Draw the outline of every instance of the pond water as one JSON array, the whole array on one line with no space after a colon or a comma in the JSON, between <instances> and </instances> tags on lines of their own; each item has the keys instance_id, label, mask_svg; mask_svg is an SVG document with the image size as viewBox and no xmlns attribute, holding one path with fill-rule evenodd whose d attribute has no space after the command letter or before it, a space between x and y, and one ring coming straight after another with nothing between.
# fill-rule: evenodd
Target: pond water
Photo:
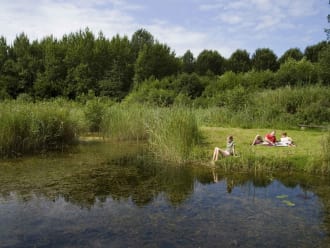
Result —
<instances>
[{"instance_id":1,"label":"pond water","mask_svg":"<svg viewBox=\"0 0 330 248\"><path fill-rule=\"evenodd\" d=\"M126 143L115 144L97 142L81 144L70 152L61 154L51 154L0 162L0 247L236 247L330 247L330 178L315 177L298 174L276 174L266 173L260 174L230 173L217 168L202 166L177 166L160 164L154 161L142 145Z\"/></svg>"}]
</instances>

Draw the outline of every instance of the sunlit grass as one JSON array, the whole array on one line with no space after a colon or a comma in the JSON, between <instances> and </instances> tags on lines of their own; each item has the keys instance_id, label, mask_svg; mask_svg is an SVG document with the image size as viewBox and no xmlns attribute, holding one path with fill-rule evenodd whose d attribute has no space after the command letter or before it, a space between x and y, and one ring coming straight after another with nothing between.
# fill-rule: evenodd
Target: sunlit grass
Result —
<instances>
[{"instance_id":1,"label":"sunlit grass","mask_svg":"<svg viewBox=\"0 0 330 248\"><path fill-rule=\"evenodd\" d=\"M73 143L76 139L81 129L81 125L83 116L79 115L79 111L69 106L62 106L58 103L54 102L49 102L31 103L25 102L12 101L8 102L4 102L0 104L0 157L15 157L31 153L39 153L51 150L62 150L68 145Z\"/></svg>"},{"instance_id":2,"label":"sunlit grass","mask_svg":"<svg viewBox=\"0 0 330 248\"><path fill-rule=\"evenodd\" d=\"M224 158L219 160L216 164L226 166L232 169L238 168L253 169L272 169L277 168L284 169L301 170L311 172L317 172L321 166L321 159L326 154L322 140L327 136L325 132L306 130L276 130L278 139L282 131L286 131L290 137L294 139L296 146L294 147L281 147L263 146L259 145L253 146L251 144L256 134L264 135L272 130L268 129L250 129L232 128L210 127L202 127L202 133L207 138L208 142L205 148L208 150L209 160L211 160L214 147L216 146L225 148L226 142L226 137L233 134L236 145L236 149L238 153L238 157ZM323 169L323 173L329 173L329 168Z\"/></svg>"}]
</instances>

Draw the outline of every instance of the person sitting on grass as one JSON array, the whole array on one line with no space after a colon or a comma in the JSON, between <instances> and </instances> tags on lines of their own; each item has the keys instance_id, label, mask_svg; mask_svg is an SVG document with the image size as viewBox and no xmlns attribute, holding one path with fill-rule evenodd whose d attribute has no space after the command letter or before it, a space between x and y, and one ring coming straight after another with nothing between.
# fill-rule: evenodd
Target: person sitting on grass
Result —
<instances>
[{"instance_id":1,"label":"person sitting on grass","mask_svg":"<svg viewBox=\"0 0 330 248\"><path fill-rule=\"evenodd\" d=\"M272 132L265 135L265 141L270 145L274 146L276 145L276 141L277 141L275 134L276 136L276 132L274 131L272 131Z\"/></svg>"},{"instance_id":2,"label":"person sitting on grass","mask_svg":"<svg viewBox=\"0 0 330 248\"><path fill-rule=\"evenodd\" d=\"M268 145L275 146L276 144L276 135L275 137L276 132L274 131L271 132L265 135L264 139L264 141L260 135L256 135L256 136L253 141L252 144L253 145L257 145L259 144L264 145Z\"/></svg>"},{"instance_id":3,"label":"person sitting on grass","mask_svg":"<svg viewBox=\"0 0 330 248\"><path fill-rule=\"evenodd\" d=\"M257 145L265 143L264 142L261 136L262 135L257 134L254 139L252 143L252 145Z\"/></svg>"},{"instance_id":4,"label":"person sitting on grass","mask_svg":"<svg viewBox=\"0 0 330 248\"><path fill-rule=\"evenodd\" d=\"M213 155L213 161L217 161L219 156L219 153L222 157L233 156L235 153L235 145L234 141L233 136L231 136L231 135L227 137L227 142L226 149L221 149L217 147L215 147Z\"/></svg>"},{"instance_id":5,"label":"person sitting on grass","mask_svg":"<svg viewBox=\"0 0 330 248\"><path fill-rule=\"evenodd\" d=\"M292 138L287 136L287 133L285 132L284 131L281 135L280 142L279 142L275 145L280 146L295 146L295 145Z\"/></svg>"}]
</instances>

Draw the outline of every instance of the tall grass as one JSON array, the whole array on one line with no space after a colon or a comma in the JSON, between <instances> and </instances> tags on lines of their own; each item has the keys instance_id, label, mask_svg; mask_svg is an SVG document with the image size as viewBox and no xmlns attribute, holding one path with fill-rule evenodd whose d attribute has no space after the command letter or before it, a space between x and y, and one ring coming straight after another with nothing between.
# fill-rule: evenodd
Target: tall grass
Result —
<instances>
[{"instance_id":1,"label":"tall grass","mask_svg":"<svg viewBox=\"0 0 330 248\"><path fill-rule=\"evenodd\" d=\"M73 112L72 106L68 107L61 106L63 102L50 102L34 103L15 101L6 102L0 103L0 158L13 157L28 153L37 153L52 150L59 150L63 149L68 145L74 142L83 125L82 122L83 115L80 115L77 111Z\"/></svg>"},{"instance_id":2,"label":"tall grass","mask_svg":"<svg viewBox=\"0 0 330 248\"><path fill-rule=\"evenodd\" d=\"M320 160L322 161L317 161L317 164L313 167L316 168L317 168L317 170L321 171L322 174L330 174L330 135L330 131L328 131L326 135L324 135L322 140L321 147L321 153Z\"/></svg>"},{"instance_id":3,"label":"tall grass","mask_svg":"<svg viewBox=\"0 0 330 248\"><path fill-rule=\"evenodd\" d=\"M226 93L220 93L215 97L218 107L200 108L196 112L200 125L211 126L254 128L277 128L288 129L297 128L298 124L322 125L329 126L330 118L330 92L328 87L313 85L315 86L297 87L285 87L274 90L266 90L258 92L246 91L246 95L243 102L230 100L235 97L235 89ZM209 101L213 101L211 97Z\"/></svg>"},{"instance_id":4,"label":"tall grass","mask_svg":"<svg viewBox=\"0 0 330 248\"><path fill-rule=\"evenodd\" d=\"M125 105L115 104L105 110L105 113L101 125L101 132L103 136L109 138L117 140L145 140L147 137L147 122L152 114L153 111L154 110L146 106L134 105Z\"/></svg>"},{"instance_id":5,"label":"tall grass","mask_svg":"<svg viewBox=\"0 0 330 248\"><path fill-rule=\"evenodd\" d=\"M174 108L170 109L162 109L159 118L154 118L148 130L149 138L149 143L153 152L162 159L174 161L180 163L193 160L198 153L198 146L201 142L201 134L199 130L197 120L193 111L187 108Z\"/></svg>"},{"instance_id":6,"label":"tall grass","mask_svg":"<svg viewBox=\"0 0 330 248\"><path fill-rule=\"evenodd\" d=\"M196 146L200 141L200 135L195 115L192 110L185 108L170 108L150 107L142 105L114 105L107 110L103 120L101 129L104 136L110 138L118 140L146 140L151 150L159 159L177 162L181 163L186 161L192 159L197 150Z\"/></svg>"}]
</instances>

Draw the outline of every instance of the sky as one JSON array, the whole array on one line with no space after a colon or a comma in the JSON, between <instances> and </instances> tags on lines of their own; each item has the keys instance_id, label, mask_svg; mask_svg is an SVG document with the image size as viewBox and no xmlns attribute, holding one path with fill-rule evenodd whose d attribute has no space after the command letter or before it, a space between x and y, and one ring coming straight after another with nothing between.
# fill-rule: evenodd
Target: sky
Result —
<instances>
[{"instance_id":1,"label":"sky","mask_svg":"<svg viewBox=\"0 0 330 248\"><path fill-rule=\"evenodd\" d=\"M188 49L197 57L202 50L216 50L223 56L227 58L238 49L246 50L251 56L259 48L269 48L279 57L290 48L299 48L303 53L307 46L314 45L326 39L325 28L330 28L326 18L330 12L330 5L328 0L166 0L101 0L97 1L81 0L0 0L0 35L6 38L7 44L11 45L16 36L23 32L27 35L30 41L41 39L51 35L60 39L66 34L89 28L97 37L100 31L109 39L116 35L131 37L134 32L142 28L151 33L160 43L167 44L177 56L182 56Z\"/></svg>"}]
</instances>

